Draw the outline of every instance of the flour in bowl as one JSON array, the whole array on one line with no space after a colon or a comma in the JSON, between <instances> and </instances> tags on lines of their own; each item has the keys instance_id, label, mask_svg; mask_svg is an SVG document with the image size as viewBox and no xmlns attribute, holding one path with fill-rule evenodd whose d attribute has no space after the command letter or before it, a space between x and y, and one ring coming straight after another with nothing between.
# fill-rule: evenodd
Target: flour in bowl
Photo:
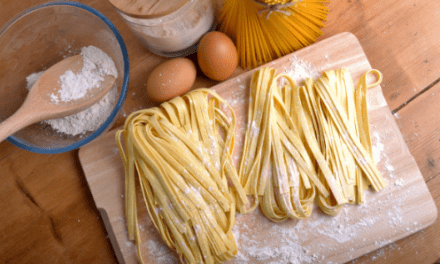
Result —
<instances>
[{"instance_id":1,"label":"flour in bowl","mask_svg":"<svg viewBox=\"0 0 440 264\"><path fill-rule=\"evenodd\" d=\"M78 74L68 71L60 77L61 83L61 88L59 91L59 96L55 95L51 95L51 99L56 103L60 101L68 101L78 99L84 97L89 90L99 85L105 75L111 75L117 78L117 70L113 61L107 54L97 47L91 46L81 48L81 53L84 63L82 70ZM113 88L98 102L87 109L75 114L66 117L48 120L43 121L48 124L54 129L59 132L74 136L98 129L105 121L109 116L113 109L117 94L117 87L115 83ZM38 72L30 75L26 78L27 82L27 88L30 89L43 72Z\"/></svg>"}]
</instances>

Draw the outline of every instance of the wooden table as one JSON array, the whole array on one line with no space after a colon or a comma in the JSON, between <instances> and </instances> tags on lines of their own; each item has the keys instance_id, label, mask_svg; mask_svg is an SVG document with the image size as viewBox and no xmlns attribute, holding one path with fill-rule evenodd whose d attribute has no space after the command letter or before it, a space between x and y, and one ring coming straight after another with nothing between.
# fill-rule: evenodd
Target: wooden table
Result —
<instances>
[{"instance_id":1,"label":"wooden table","mask_svg":"<svg viewBox=\"0 0 440 264\"><path fill-rule=\"evenodd\" d=\"M322 39L344 31L352 32L358 37L372 66L384 73L383 92L390 108L393 112L404 138L421 171L438 208L440 209L440 122L440 83L440 5L440 1L396 0L335 0L329 4L331 10ZM117 263L116 259L102 221L93 200L78 159L78 150L56 155L35 154L20 149L5 141L0 144L0 168L2 183L0 187L0 263ZM149 72L164 59L148 52L131 32L109 3L102 0L83 0L82 2L95 8L109 18L118 28L127 46L131 65L129 94L124 109L125 113L153 105L146 96L145 87ZM440 263L440 222L438 219L432 226L411 236L357 259L354 263ZM0 26L24 9L45 0L18 1L2 0L0 4ZM198 75L195 87L209 87L217 83ZM121 116L114 126L121 125L125 119ZM243 70L237 69L236 75Z\"/></svg>"}]
</instances>

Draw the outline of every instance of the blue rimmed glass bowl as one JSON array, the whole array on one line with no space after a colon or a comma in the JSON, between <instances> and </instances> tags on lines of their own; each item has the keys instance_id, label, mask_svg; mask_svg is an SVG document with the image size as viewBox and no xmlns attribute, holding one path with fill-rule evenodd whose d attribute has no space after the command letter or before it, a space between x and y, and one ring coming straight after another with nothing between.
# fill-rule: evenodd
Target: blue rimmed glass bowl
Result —
<instances>
[{"instance_id":1,"label":"blue rimmed glass bowl","mask_svg":"<svg viewBox=\"0 0 440 264\"><path fill-rule=\"evenodd\" d=\"M127 94L129 74L129 64L127 51L123 40L115 26L106 17L96 10L86 5L75 2L60 1L58 2L50 2L29 8L12 19L0 29L0 121L7 119L21 106L28 92L26 85L26 77L33 73L43 71L67 56L79 54L82 47L92 45L101 49L113 59L118 72L117 85L118 93L113 110L108 118L97 130L74 136L58 132L44 122L32 125L10 136L7 140L16 146L32 152L50 154L65 152L78 148L88 143L110 129L114 123L118 114L122 109Z\"/></svg>"}]
</instances>

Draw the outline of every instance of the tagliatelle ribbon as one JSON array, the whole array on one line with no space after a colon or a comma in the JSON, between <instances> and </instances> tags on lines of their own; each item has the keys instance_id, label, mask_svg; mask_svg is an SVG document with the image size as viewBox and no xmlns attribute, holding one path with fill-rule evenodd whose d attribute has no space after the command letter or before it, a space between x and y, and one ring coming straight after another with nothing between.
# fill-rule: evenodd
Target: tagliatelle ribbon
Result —
<instances>
[{"instance_id":1,"label":"tagliatelle ribbon","mask_svg":"<svg viewBox=\"0 0 440 264\"><path fill-rule=\"evenodd\" d=\"M276 73L273 69L263 68L254 73L251 80L248 120L240 165L238 173L233 165L232 158L235 140L235 116L232 108L212 90L199 89L165 103L160 106L132 113L127 119L123 129L116 132L116 140L125 169L126 201L126 215L129 238L136 241L139 258L142 262L136 203L136 174L150 218L167 246L176 251L183 263L221 263L229 260L237 254L237 247L232 231L235 221L235 209L245 214L260 206L266 217L273 221L282 221L288 218L303 219L310 216L315 198L325 214L336 215L345 203L364 203L364 190L370 185L376 192L385 187L386 183L376 167L373 158L368 119L367 90L378 85L383 78L378 70L370 70L361 77L355 90L348 70L327 71L317 80L308 79L303 86L297 86L290 76ZM375 74L378 80L372 84L367 83L367 74ZM279 78L286 78L287 84L281 89L278 85ZM252 203L248 204L248 196L252 197Z\"/></svg>"},{"instance_id":2,"label":"tagliatelle ribbon","mask_svg":"<svg viewBox=\"0 0 440 264\"><path fill-rule=\"evenodd\" d=\"M295 124L291 119L283 101L280 89L277 86L275 70L264 68L254 74L251 81L251 94L249 106L248 127L246 131L242 160L240 164L239 177L247 195L254 196L254 204L247 211L251 211L259 205L266 216L273 221L282 221L288 218L300 219L308 217L311 213L316 192L316 188L326 195L330 195L317 176L313 163L301 139Z\"/></svg>"},{"instance_id":3,"label":"tagliatelle ribbon","mask_svg":"<svg viewBox=\"0 0 440 264\"><path fill-rule=\"evenodd\" d=\"M369 130L366 94L367 89L378 85L381 81L382 76L378 70L370 70L360 78L357 88L354 89L350 75L346 69L325 72L322 77L315 82L311 79L307 80L304 86L298 87L287 74L276 75L273 69L263 68L252 75L248 122L242 159L240 164L239 177L246 193L254 198L254 204L246 210L251 211L260 205L264 214L273 221L282 221L288 218L301 219L310 216L315 195L322 210L329 215L336 215L344 203L362 203L364 199L363 191L370 185L377 192L387 185L377 169L372 157L372 151ZM376 74L379 80L373 84L367 84L367 75L371 73ZM288 84L280 90L276 81L282 77L286 78Z\"/></svg>"},{"instance_id":4,"label":"tagliatelle ribbon","mask_svg":"<svg viewBox=\"0 0 440 264\"><path fill-rule=\"evenodd\" d=\"M221 263L230 259L237 254L237 246L231 230L235 223L235 211L237 207L243 211L248 200L241 186L231 157L234 147L235 116L231 107L213 91L206 89L198 89L163 104L159 107L134 112L127 119L123 129L116 132L116 140L125 169L126 183L126 216L129 236L136 241L139 258L143 262L140 249L141 241L137 218L135 176L137 174L145 203L151 219L167 246L176 251L182 262L191 263ZM221 107L226 107L232 117L227 116Z\"/></svg>"}]
</instances>

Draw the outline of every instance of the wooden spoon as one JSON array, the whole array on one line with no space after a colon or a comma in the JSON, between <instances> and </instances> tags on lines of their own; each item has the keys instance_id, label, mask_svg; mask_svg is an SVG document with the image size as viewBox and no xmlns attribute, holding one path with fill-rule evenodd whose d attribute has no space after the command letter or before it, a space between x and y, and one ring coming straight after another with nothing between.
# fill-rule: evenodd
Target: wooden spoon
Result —
<instances>
[{"instance_id":1,"label":"wooden spoon","mask_svg":"<svg viewBox=\"0 0 440 264\"><path fill-rule=\"evenodd\" d=\"M106 95L113 86L116 80L113 76L107 75L101 83L99 89L98 87L91 90L83 98L66 102L61 101L56 102L51 98L51 94L57 95L61 85L60 76L64 74L68 69L77 74L83 67L83 60L81 55L75 55L59 62L48 69L41 75L31 89L22 106L10 117L0 124L0 143L9 136L25 127L34 123L49 119L59 118L77 113L88 108L97 102L105 95Z\"/></svg>"}]
</instances>

